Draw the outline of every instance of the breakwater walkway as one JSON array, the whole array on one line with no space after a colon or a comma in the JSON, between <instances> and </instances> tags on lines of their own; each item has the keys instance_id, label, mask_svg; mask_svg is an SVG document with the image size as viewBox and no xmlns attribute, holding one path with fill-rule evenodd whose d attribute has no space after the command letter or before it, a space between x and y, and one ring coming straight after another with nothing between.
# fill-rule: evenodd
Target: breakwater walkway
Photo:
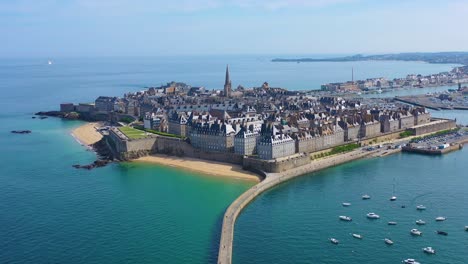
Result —
<instances>
[{"instance_id":1,"label":"breakwater walkway","mask_svg":"<svg viewBox=\"0 0 468 264\"><path fill-rule=\"evenodd\" d=\"M234 228L236 220L241 211L260 194L277 185L299 176L355 160L370 157L377 157L389 155L401 151L401 149L392 149L390 150L378 149L371 151L367 151L361 149L350 152L332 156L313 161L309 164L302 166L280 173L270 173L266 175L265 179L245 192L240 196L229 206L224 215L220 243L218 258L218 264L232 264L232 253L234 234Z\"/></svg>"}]
</instances>

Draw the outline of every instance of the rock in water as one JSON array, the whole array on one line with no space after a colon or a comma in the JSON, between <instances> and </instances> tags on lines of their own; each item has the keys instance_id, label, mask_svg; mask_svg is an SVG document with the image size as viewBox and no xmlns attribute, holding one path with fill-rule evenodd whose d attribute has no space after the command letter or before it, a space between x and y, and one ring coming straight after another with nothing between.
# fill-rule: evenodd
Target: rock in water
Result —
<instances>
[{"instance_id":1,"label":"rock in water","mask_svg":"<svg viewBox=\"0 0 468 264\"><path fill-rule=\"evenodd\" d=\"M33 131L27 130L15 130L11 131L11 133L18 134L28 134L32 132Z\"/></svg>"}]
</instances>

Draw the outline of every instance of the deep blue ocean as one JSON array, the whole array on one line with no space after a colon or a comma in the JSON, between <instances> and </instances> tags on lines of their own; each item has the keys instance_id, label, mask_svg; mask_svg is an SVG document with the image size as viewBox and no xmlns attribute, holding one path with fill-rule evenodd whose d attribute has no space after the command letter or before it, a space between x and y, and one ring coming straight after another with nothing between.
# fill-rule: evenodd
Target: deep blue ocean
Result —
<instances>
[{"instance_id":1,"label":"deep blue ocean","mask_svg":"<svg viewBox=\"0 0 468 264\"><path fill-rule=\"evenodd\" d=\"M116 96L172 81L182 81L194 86L222 88L225 68L229 64L233 86L258 86L267 80L271 86L293 89L318 89L322 83L351 80L351 67L357 79L376 77L402 77L410 73L428 74L451 70L454 65L429 64L416 62L288 63L271 63L270 59L278 56L229 56L195 57L116 58L52 58L53 64L47 65L47 59L0 59L0 146L0 263L216 263L220 228L224 210L239 195L255 183L246 181L201 175L168 167L130 163L115 164L90 171L73 169L71 164L92 162L96 155L79 144L70 135L70 130L83 123L52 118L41 120L31 118L33 112L57 109L61 102L90 102L100 95ZM251 204L241 215L235 231L234 263L398 263L404 258L414 257L425 263L467 263L468 232L462 230L468 223L467 149L440 157L431 157L400 154L384 158L358 161L310 175L284 184L264 194ZM428 221L421 238L412 238L408 232L418 218ZM467 113L459 110L433 113L467 122ZM393 204L387 202L394 178L399 201ZM364 216L370 209L382 215L379 221L369 222ZM421 250L422 246L433 246L439 252L434 256L425 256ZM351 224L337 221L338 214L350 214L355 220ZM389 236L396 241L393 247L386 247L380 239ZM389 230L384 222L393 218L402 223ZM33 133L26 135L10 134L14 129L31 129ZM326 239L333 235L343 242L334 248ZM360 232L366 237L361 241L353 240L349 232ZM366 204L359 199L364 191L374 196ZM423 202L429 209L419 214L413 207ZM434 223L433 218L439 214L448 217L445 223ZM433 231L440 228L449 232L447 237L436 236ZM339 204L348 200L354 204L346 209ZM408 205L405 210L398 207L402 204Z\"/></svg>"}]
</instances>

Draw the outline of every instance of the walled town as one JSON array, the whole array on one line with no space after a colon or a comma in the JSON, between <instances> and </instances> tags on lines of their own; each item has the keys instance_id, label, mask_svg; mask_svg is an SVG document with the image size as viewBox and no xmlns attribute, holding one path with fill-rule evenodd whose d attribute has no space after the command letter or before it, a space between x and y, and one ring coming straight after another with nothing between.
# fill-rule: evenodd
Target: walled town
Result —
<instances>
[{"instance_id":1,"label":"walled town","mask_svg":"<svg viewBox=\"0 0 468 264\"><path fill-rule=\"evenodd\" d=\"M219 161L242 165L246 169L256 172L279 172L310 163L319 153L339 147L346 149L362 146L367 141L387 136L404 135L419 135L456 127L454 120L437 120L431 117L424 107L414 107L391 100L362 100L358 98L327 95L318 95L304 91L289 91L285 89L271 87L266 82L260 87L249 88L239 87L233 90L228 67L226 67L224 90L209 90L202 87L192 87L183 83L172 82L160 87L151 87L143 91L125 94L122 98L101 96L96 99L94 103L63 103L60 107L60 114L76 116L82 119L106 121L111 125L101 129L105 142L117 159L126 160L157 153Z\"/></svg>"}]
</instances>

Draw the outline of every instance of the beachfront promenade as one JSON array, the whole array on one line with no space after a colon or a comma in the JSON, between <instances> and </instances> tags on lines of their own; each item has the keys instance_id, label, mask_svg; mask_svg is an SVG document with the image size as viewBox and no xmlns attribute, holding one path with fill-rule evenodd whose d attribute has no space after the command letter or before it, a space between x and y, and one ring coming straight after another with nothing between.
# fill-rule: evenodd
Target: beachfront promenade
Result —
<instances>
[{"instance_id":1,"label":"beachfront promenade","mask_svg":"<svg viewBox=\"0 0 468 264\"><path fill-rule=\"evenodd\" d=\"M295 168L282 173L270 173L266 175L265 179L245 192L232 203L228 208L225 213L223 221L218 258L218 264L232 264L232 251L234 235L234 228L236 220L241 211L260 194L269 189L293 178L323 169L348 162L367 157L377 157L395 153L401 151L401 149L392 149L390 150L378 149L371 151L367 151L360 149L354 151L317 160L312 161L310 164Z\"/></svg>"}]
</instances>

